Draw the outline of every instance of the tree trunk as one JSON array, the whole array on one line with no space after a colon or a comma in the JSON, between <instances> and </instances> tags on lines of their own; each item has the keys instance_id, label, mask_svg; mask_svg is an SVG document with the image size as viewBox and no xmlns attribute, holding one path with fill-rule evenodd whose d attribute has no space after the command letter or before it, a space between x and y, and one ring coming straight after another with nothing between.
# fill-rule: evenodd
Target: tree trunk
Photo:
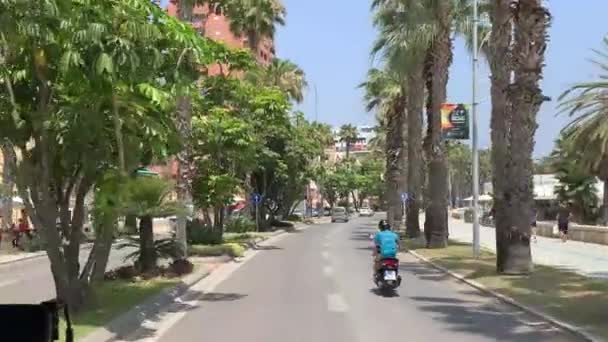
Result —
<instances>
[{"instance_id":1,"label":"tree trunk","mask_svg":"<svg viewBox=\"0 0 608 342\"><path fill-rule=\"evenodd\" d=\"M603 196L601 212L601 224L604 226L608 225L608 178L604 178L603 180L602 178L603 184Z\"/></svg>"},{"instance_id":2,"label":"tree trunk","mask_svg":"<svg viewBox=\"0 0 608 342\"><path fill-rule=\"evenodd\" d=\"M511 107L508 94L512 67L512 33L513 27L510 6L511 0L493 0L492 7L490 14L493 29L492 30L488 47L488 60L491 72L491 98L492 102L491 119L491 136L492 148L491 152L492 166L493 197L494 201L497 260L497 269L504 263L506 241L503 241L503 236L507 236L511 226L511 218L508 213L506 181L509 156L508 145L508 138L511 125Z\"/></svg>"},{"instance_id":3,"label":"tree trunk","mask_svg":"<svg viewBox=\"0 0 608 342\"><path fill-rule=\"evenodd\" d=\"M182 139L183 147L176 157L178 162L178 175L176 185L178 202L187 205L191 205L192 201L192 184L194 168L192 160L193 152L192 154L191 134L192 136L191 119L192 104L191 100L186 94L178 96L177 101L176 127ZM187 220L187 214L182 212L177 215L176 234L176 243L178 259L187 258L187 232L186 228ZM191 22L192 18L194 2L188 1L180 1L178 4L178 19L185 22Z\"/></svg>"},{"instance_id":4,"label":"tree trunk","mask_svg":"<svg viewBox=\"0 0 608 342\"><path fill-rule=\"evenodd\" d=\"M129 234L135 234L137 231L137 215L127 214L125 217L125 222L124 224L126 233Z\"/></svg>"},{"instance_id":5,"label":"tree trunk","mask_svg":"<svg viewBox=\"0 0 608 342\"><path fill-rule=\"evenodd\" d=\"M424 224L431 229L428 244L429 248L447 248L448 229L447 224L447 205L448 195L447 172L447 163L441 128L441 107L445 103L447 94L446 88L448 80L449 70L452 60L451 21L450 4L446 2L438 2L436 13L439 31L432 47L431 54L433 59L432 66L432 88L430 93L431 101L431 110L428 122L430 131L429 152L429 204L426 217L430 222Z\"/></svg>"},{"instance_id":6,"label":"tree trunk","mask_svg":"<svg viewBox=\"0 0 608 342\"><path fill-rule=\"evenodd\" d=\"M406 225L406 235L410 238L417 238L420 234L419 214L420 206L420 196L422 189L423 168L422 151L422 122L424 94L424 85L423 64L420 63L413 66L408 78L408 86L407 115L408 123L407 127L408 165L407 179L409 196L407 208Z\"/></svg>"},{"instance_id":7,"label":"tree trunk","mask_svg":"<svg viewBox=\"0 0 608 342\"><path fill-rule=\"evenodd\" d=\"M503 245L501 249L501 264L497 264L499 272L507 274L525 274L530 272L533 266L531 258L530 241L530 219L534 202L532 177L533 173L533 163L532 156L534 145L534 137L537 126L536 121L536 116L541 105L546 99L539 87L543 69L549 17L548 11L542 7L542 0L521 0L514 9L515 39L514 51L515 57L515 82L511 88L510 94L513 107L511 127L509 137L509 147L510 163L507 169L509 182L507 201L512 222L509 230L500 232Z\"/></svg>"},{"instance_id":8,"label":"tree trunk","mask_svg":"<svg viewBox=\"0 0 608 342\"><path fill-rule=\"evenodd\" d=\"M402 178L402 169L400 163L400 154L403 152L402 113L404 109L401 102L391 110L387 118L386 148L387 168L387 194L389 207L387 213L387 221L394 229L398 229L401 223L402 217L402 210L399 189Z\"/></svg>"},{"instance_id":9,"label":"tree trunk","mask_svg":"<svg viewBox=\"0 0 608 342\"><path fill-rule=\"evenodd\" d=\"M2 230L9 231L10 227L13 222L13 193L15 185L14 178L14 174L16 166L16 160L13 159L14 153L12 144L7 141L1 145L3 159L2 182L3 186L5 201L3 201L2 214Z\"/></svg>"},{"instance_id":10,"label":"tree trunk","mask_svg":"<svg viewBox=\"0 0 608 342\"><path fill-rule=\"evenodd\" d=\"M140 247L139 268L144 273L154 271L156 267L157 258L154 246L153 219L151 216L142 216L138 219L140 219L139 231Z\"/></svg>"}]
</instances>

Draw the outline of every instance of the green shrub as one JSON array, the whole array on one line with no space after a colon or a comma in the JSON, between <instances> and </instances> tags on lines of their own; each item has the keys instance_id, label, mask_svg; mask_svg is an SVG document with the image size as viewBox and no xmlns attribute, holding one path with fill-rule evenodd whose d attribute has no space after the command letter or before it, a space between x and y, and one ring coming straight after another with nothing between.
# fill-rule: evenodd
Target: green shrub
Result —
<instances>
[{"instance_id":1,"label":"green shrub","mask_svg":"<svg viewBox=\"0 0 608 342\"><path fill-rule=\"evenodd\" d=\"M282 228L293 228L294 226L294 224L290 222L284 221L273 221L272 224L273 227Z\"/></svg>"},{"instance_id":2,"label":"green shrub","mask_svg":"<svg viewBox=\"0 0 608 342\"><path fill-rule=\"evenodd\" d=\"M302 217L298 215L291 215L289 216L288 216L287 220L289 221L296 222L300 222L302 221Z\"/></svg>"},{"instance_id":3,"label":"green shrub","mask_svg":"<svg viewBox=\"0 0 608 342\"><path fill-rule=\"evenodd\" d=\"M215 256L221 256L226 255L232 257L242 257L245 252L245 248L237 243L226 243L228 244L216 245L194 245L190 246L190 254L193 255L206 257Z\"/></svg>"},{"instance_id":4,"label":"green shrub","mask_svg":"<svg viewBox=\"0 0 608 342\"><path fill-rule=\"evenodd\" d=\"M211 227L207 226L199 219L196 219L191 221L187 222L187 227L186 225L188 242L191 244L212 245L220 245L223 241L222 230L216 230Z\"/></svg>"},{"instance_id":5,"label":"green shrub","mask_svg":"<svg viewBox=\"0 0 608 342\"><path fill-rule=\"evenodd\" d=\"M230 219L225 225L225 231L235 233L242 233L251 232L256 230L256 226L255 222L248 217L244 216L241 216Z\"/></svg>"},{"instance_id":6,"label":"green shrub","mask_svg":"<svg viewBox=\"0 0 608 342\"><path fill-rule=\"evenodd\" d=\"M30 239L27 235L23 235L20 240L20 245L23 250L27 252L35 252L43 250L46 248L46 243L42 238L40 235L36 234Z\"/></svg>"}]
</instances>

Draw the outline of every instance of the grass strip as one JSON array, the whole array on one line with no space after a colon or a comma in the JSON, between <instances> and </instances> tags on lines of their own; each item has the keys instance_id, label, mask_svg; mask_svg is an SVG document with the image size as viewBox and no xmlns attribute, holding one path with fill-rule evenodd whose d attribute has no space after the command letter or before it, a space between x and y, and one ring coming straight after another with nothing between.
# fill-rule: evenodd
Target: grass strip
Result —
<instances>
[{"instance_id":1,"label":"grass strip","mask_svg":"<svg viewBox=\"0 0 608 342\"><path fill-rule=\"evenodd\" d=\"M444 249L426 249L422 242L418 240L407 240L404 246L440 265L481 284L494 291L512 298L517 301L566 322L576 325L601 338L608 340L608 325L606 319L608 312L608 281L601 279L594 279L572 272L542 265L535 264L533 273L529 275L516 276L500 275L496 273L496 255L487 250L483 250L479 259L473 259L472 254L472 248L470 244L450 241L450 246Z\"/></svg>"}]
</instances>

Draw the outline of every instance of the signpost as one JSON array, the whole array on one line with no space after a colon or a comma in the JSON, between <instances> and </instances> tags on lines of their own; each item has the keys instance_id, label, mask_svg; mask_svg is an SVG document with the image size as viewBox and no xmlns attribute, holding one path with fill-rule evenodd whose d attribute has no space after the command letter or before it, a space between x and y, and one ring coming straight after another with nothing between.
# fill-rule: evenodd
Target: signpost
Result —
<instances>
[{"instance_id":1,"label":"signpost","mask_svg":"<svg viewBox=\"0 0 608 342\"><path fill-rule=\"evenodd\" d=\"M468 106L463 104L443 104L441 108L441 120L442 132L444 139L463 140L468 140L470 131L469 128L469 113Z\"/></svg>"},{"instance_id":2,"label":"signpost","mask_svg":"<svg viewBox=\"0 0 608 342\"><path fill-rule=\"evenodd\" d=\"M255 205L256 217L256 231L260 232L258 231L260 230L259 223L259 206L262 201L262 195L258 193L252 193L251 198Z\"/></svg>"},{"instance_id":3,"label":"signpost","mask_svg":"<svg viewBox=\"0 0 608 342\"><path fill-rule=\"evenodd\" d=\"M402 207L402 218L403 222L406 222L406 204L409 198L409 194L407 192L403 192L400 196L401 197Z\"/></svg>"}]
</instances>

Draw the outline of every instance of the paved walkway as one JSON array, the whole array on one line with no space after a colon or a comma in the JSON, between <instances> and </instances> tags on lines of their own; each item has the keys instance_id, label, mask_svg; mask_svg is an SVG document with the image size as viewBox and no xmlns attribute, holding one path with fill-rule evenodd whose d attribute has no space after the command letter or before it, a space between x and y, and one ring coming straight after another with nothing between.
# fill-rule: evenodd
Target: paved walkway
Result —
<instances>
[{"instance_id":1,"label":"paved walkway","mask_svg":"<svg viewBox=\"0 0 608 342\"><path fill-rule=\"evenodd\" d=\"M570 241L563 243L560 239L556 239L543 237L538 237L538 243L532 242L532 255L535 263L573 271L586 276L599 278L608 279L608 246L581 242L577 241ZM464 242L472 242L472 224L466 223L462 220L450 218L449 225L449 237L454 240ZM496 251L495 238L495 229L490 227L480 226L480 240L481 246L494 252Z\"/></svg>"}]
</instances>

